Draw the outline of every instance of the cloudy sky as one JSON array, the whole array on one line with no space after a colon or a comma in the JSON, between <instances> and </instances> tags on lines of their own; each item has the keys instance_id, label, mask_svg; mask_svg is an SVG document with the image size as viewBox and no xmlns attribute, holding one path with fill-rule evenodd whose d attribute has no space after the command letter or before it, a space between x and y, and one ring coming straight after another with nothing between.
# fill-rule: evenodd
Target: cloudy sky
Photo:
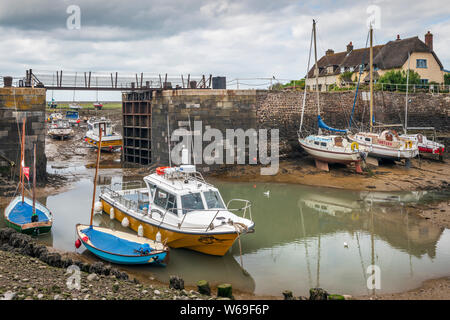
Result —
<instances>
[{"instance_id":1,"label":"cloudy sky","mask_svg":"<svg viewBox=\"0 0 450 320\"><path fill-rule=\"evenodd\" d=\"M305 75L312 20L317 20L319 57L329 48L343 52L351 40L356 48L365 46L367 31L368 7L375 4L379 9L379 29L375 30L375 43L380 44L395 39L397 34L404 38L418 35L421 40L429 29L434 35L434 49L446 69L450 69L450 7L447 0L336 1L296 0L95 0L0 0L0 36L2 40L0 54L0 75L24 76L25 69L43 70L100 71L106 72L162 74L225 75L227 79L240 78L276 77L282 79L297 79ZM71 19L72 12L66 13L69 5L77 5L80 9L80 29L68 29L66 21Z\"/></svg>"}]
</instances>

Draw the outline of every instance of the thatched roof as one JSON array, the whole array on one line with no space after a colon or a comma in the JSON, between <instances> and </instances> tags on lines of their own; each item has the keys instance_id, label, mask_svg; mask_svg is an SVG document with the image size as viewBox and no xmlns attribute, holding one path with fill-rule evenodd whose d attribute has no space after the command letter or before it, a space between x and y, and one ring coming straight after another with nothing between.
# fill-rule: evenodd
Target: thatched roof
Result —
<instances>
[{"instance_id":1,"label":"thatched roof","mask_svg":"<svg viewBox=\"0 0 450 320\"><path fill-rule=\"evenodd\" d=\"M411 38L400 40L391 41L384 45L373 46L374 65L380 69L389 69L398 68L404 65L408 58L408 52L431 52L442 69L444 68L436 55L429 47L416 36ZM354 71L358 71L358 66L364 64L365 68L368 69L369 61L369 48L364 48L362 49L358 49L325 55L318 60L319 76L337 75L341 73L341 68L344 67L346 71L352 67ZM308 79L314 77L315 64L307 74ZM333 71L329 73L328 67L333 66Z\"/></svg>"},{"instance_id":2,"label":"thatched roof","mask_svg":"<svg viewBox=\"0 0 450 320\"><path fill-rule=\"evenodd\" d=\"M435 58L441 69L443 69L443 66L433 51L422 41L417 37L408 38L400 40L391 41L386 44L379 53L375 56L374 60L374 64L380 69L389 69L398 68L402 67L408 58L408 53L419 52L432 53Z\"/></svg>"}]
</instances>

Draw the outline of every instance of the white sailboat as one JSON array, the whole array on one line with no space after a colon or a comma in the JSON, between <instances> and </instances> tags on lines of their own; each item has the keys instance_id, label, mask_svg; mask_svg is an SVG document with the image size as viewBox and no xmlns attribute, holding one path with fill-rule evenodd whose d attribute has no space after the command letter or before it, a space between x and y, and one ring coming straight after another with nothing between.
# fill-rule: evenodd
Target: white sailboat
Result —
<instances>
[{"instance_id":1,"label":"white sailboat","mask_svg":"<svg viewBox=\"0 0 450 320\"><path fill-rule=\"evenodd\" d=\"M384 130L380 133L374 133L373 130L374 125L373 122L373 45L373 30L371 25L370 30L370 108L370 132L359 132L353 135L349 135L348 138L352 141L357 143L362 146L369 148L369 155L377 159L401 160L406 159L406 165L410 166L410 159L418 155L419 152L417 144L412 140L399 136L398 133L393 130Z\"/></svg>"},{"instance_id":2,"label":"white sailboat","mask_svg":"<svg viewBox=\"0 0 450 320\"><path fill-rule=\"evenodd\" d=\"M321 133L321 128L338 133L342 133L346 134L347 130L340 130L328 127L321 118L320 113L320 106L318 80L317 47L316 49L316 23L313 19L312 41L314 39L315 59L316 87L318 110L318 121L319 129L318 134L309 135L305 137L302 137L303 118L306 99L306 89L304 93L300 127L298 134L299 143L305 151L315 159L316 167L323 170L328 171L328 163L336 163L349 164L354 163L357 172L362 172L360 165L360 161L364 159L367 154L364 150L360 148L358 143L349 141L346 137L338 134L332 135L325 135ZM311 50L312 44L311 42L309 57L311 56ZM307 74L309 70L309 59L308 62L308 67Z\"/></svg>"},{"instance_id":3,"label":"white sailboat","mask_svg":"<svg viewBox=\"0 0 450 320\"><path fill-rule=\"evenodd\" d=\"M408 52L408 69L407 76L406 93L405 114L405 118L404 133L400 137L411 140L418 145L419 152L435 154L438 154L440 159L442 160L445 149L444 145L433 140L430 140L425 136L420 133L412 134L407 134L408 126L408 92L410 64L410 55ZM427 128L409 128L412 129L427 129L434 130L434 127Z\"/></svg>"}]
</instances>

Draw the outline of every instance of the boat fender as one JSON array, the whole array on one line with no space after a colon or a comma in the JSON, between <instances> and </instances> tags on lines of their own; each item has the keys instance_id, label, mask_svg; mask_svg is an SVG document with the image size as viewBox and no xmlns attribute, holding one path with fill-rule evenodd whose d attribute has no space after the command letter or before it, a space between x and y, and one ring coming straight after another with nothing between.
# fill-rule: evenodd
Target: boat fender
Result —
<instances>
[{"instance_id":1,"label":"boat fender","mask_svg":"<svg viewBox=\"0 0 450 320\"><path fill-rule=\"evenodd\" d=\"M112 221L115 217L114 209L112 206L110 209L110 218Z\"/></svg>"},{"instance_id":2,"label":"boat fender","mask_svg":"<svg viewBox=\"0 0 450 320\"><path fill-rule=\"evenodd\" d=\"M409 140L405 142L405 148L412 148L412 141Z\"/></svg>"},{"instance_id":3,"label":"boat fender","mask_svg":"<svg viewBox=\"0 0 450 320\"><path fill-rule=\"evenodd\" d=\"M129 221L127 217L126 217L122 219L121 225L124 227L128 227L129 225Z\"/></svg>"},{"instance_id":4,"label":"boat fender","mask_svg":"<svg viewBox=\"0 0 450 320\"><path fill-rule=\"evenodd\" d=\"M75 246L77 249L81 246L81 242L78 238L75 242Z\"/></svg>"},{"instance_id":5,"label":"boat fender","mask_svg":"<svg viewBox=\"0 0 450 320\"><path fill-rule=\"evenodd\" d=\"M359 150L359 144L356 142L352 142L351 145L351 149L352 151Z\"/></svg>"},{"instance_id":6,"label":"boat fender","mask_svg":"<svg viewBox=\"0 0 450 320\"><path fill-rule=\"evenodd\" d=\"M144 231L143 226L141 225L139 225L138 230L137 232L139 237L143 237Z\"/></svg>"},{"instance_id":7,"label":"boat fender","mask_svg":"<svg viewBox=\"0 0 450 320\"><path fill-rule=\"evenodd\" d=\"M161 243L161 235L159 231L158 231L155 238L155 241Z\"/></svg>"},{"instance_id":8,"label":"boat fender","mask_svg":"<svg viewBox=\"0 0 450 320\"><path fill-rule=\"evenodd\" d=\"M84 242L88 242L89 240L90 239L86 236L85 235L82 239Z\"/></svg>"},{"instance_id":9,"label":"boat fender","mask_svg":"<svg viewBox=\"0 0 450 320\"><path fill-rule=\"evenodd\" d=\"M96 202L94 206L94 210L95 212L99 212L102 211L103 207L103 206L101 202Z\"/></svg>"}]
</instances>

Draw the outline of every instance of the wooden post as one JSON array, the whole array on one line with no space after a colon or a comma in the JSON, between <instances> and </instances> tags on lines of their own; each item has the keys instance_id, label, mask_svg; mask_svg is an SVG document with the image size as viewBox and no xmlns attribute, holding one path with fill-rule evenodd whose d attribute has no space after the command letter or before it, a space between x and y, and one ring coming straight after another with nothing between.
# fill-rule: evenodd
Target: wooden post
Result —
<instances>
[{"instance_id":1,"label":"wooden post","mask_svg":"<svg viewBox=\"0 0 450 320\"><path fill-rule=\"evenodd\" d=\"M34 216L36 213L36 142L34 145L34 153L33 170L33 208L32 215Z\"/></svg>"},{"instance_id":2,"label":"wooden post","mask_svg":"<svg viewBox=\"0 0 450 320\"><path fill-rule=\"evenodd\" d=\"M25 148L25 129L26 117L23 118L22 138L22 143L21 149L22 147L21 165L22 178L21 181L22 186L21 190L22 194L22 204L24 201L24 180L25 176L23 170L24 166Z\"/></svg>"},{"instance_id":3,"label":"wooden post","mask_svg":"<svg viewBox=\"0 0 450 320\"><path fill-rule=\"evenodd\" d=\"M90 224L91 228L93 224L93 217L95 202L96 187L97 183L98 170L100 158L102 139L102 134L103 130L102 129L102 125L104 125L105 129L105 133L106 131L106 123L99 123L99 143L97 147L98 148L97 155L96 167L94 179L94 185L92 203L91 211Z\"/></svg>"},{"instance_id":4,"label":"wooden post","mask_svg":"<svg viewBox=\"0 0 450 320\"><path fill-rule=\"evenodd\" d=\"M369 84L370 90L370 132L373 132L373 32L372 25L370 25L370 80Z\"/></svg>"}]
</instances>

